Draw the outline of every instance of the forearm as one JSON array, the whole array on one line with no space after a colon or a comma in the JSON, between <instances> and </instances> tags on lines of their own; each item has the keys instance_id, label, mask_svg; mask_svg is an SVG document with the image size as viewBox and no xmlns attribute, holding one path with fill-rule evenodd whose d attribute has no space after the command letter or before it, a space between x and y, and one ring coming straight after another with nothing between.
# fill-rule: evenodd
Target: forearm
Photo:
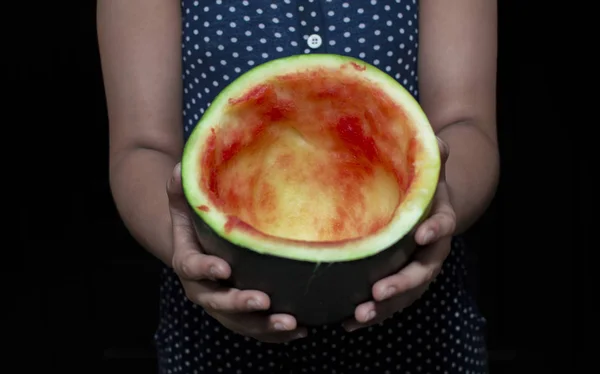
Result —
<instances>
[{"instance_id":1,"label":"forearm","mask_svg":"<svg viewBox=\"0 0 600 374\"><path fill-rule=\"evenodd\" d=\"M99 0L97 4L97 19L98 37L109 122L110 150L110 181L114 201L125 224L137 241L158 258L167 264L171 265L171 230L165 182L170 178L183 146L183 132L181 102L182 89L181 74L181 3L174 0L129 0L125 1Z\"/></svg>"},{"instance_id":2,"label":"forearm","mask_svg":"<svg viewBox=\"0 0 600 374\"><path fill-rule=\"evenodd\" d=\"M446 178L449 188L451 201L457 216L457 234L463 233L478 220L488 207L496 191L499 177L499 157L496 143L475 125L464 122L444 127L437 135L447 143L450 151L448 160L446 164Z\"/></svg>"},{"instance_id":3,"label":"forearm","mask_svg":"<svg viewBox=\"0 0 600 374\"><path fill-rule=\"evenodd\" d=\"M132 235L143 247L167 265L171 267L172 249L171 239L172 237L170 217L166 192L166 183L171 176L177 161L174 157L160 151L144 148L137 148L126 152L116 161L111 164L110 175L110 181L113 197L121 218Z\"/></svg>"}]
</instances>

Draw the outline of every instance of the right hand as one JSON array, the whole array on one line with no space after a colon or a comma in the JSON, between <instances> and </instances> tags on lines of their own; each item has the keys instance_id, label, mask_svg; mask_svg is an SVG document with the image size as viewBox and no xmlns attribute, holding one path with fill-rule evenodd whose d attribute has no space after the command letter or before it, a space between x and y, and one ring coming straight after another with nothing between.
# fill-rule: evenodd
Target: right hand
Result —
<instances>
[{"instance_id":1,"label":"right hand","mask_svg":"<svg viewBox=\"0 0 600 374\"><path fill-rule=\"evenodd\" d=\"M276 314L268 315L256 312L267 310L270 305L270 299L264 292L253 290L241 290L222 286L214 281L221 279L227 279L231 273L230 265L221 258L203 253L196 237L190 210L183 193L181 182L181 167L178 163L174 170L172 177L167 184L167 190L173 230L173 254L172 265L174 270L180 279L186 295L191 301L201 306L207 313L218 321L225 327L237 333L263 342L280 343L304 337L307 333L306 329L298 327L294 317L286 314Z\"/></svg>"}]
</instances>

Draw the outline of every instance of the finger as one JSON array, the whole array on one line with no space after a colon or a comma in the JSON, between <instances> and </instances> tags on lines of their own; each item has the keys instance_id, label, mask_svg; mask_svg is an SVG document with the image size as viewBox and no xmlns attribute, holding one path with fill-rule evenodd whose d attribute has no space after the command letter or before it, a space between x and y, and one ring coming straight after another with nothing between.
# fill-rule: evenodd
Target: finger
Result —
<instances>
[{"instance_id":1,"label":"finger","mask_svg":"<svg viewBox=\"0 0 600 374\"><path fill-rule=\"evenodd\" d=\"M307 328L298 326L296 320L293 316L285 314L273 314L267 317L255 316L255 320L251 323L253 327L251 333L257 340L269 342L281 343L307 337L308 333Z\"/></svg>"},{"instance_id":2,"label":"finger","mask_svg":"<svg viewBox=\"0 0 600 374\"><path fill-rule=\"evenodd\" d=\"M441 163L440 174L440 180L445 182L445 165L449 157L450 149L448 143L444 140L439 137L437 137L438 146L440 151L440 159Z\"/></svg>"},{"instance_id":3,"label":"finger","mask_svg":"<svg viewBox=\"0 0 600 374\"><path fill-rule=\"evenodd\" d=\"M371 320L368 322L360 322L353 319L343 323L342 326L347 332L353 332L357 330L361 329L378 324L384 321L384 319L377 319Z\"/></svg>"},{"instance_id":4,"label":"finger","mask_svg":"<svg viewBox=\"0 0 600 374\"><path fill-rule=\"evenodd\" d=\"M426 289L426 287L421 287L416 289L394 297L394 298L379 302L369 301L360 305L356 308L354 318L344 322L343 326L347 331L351 332L361 328L375 325L383 322L389 318L394 314L401 311L409 306L417 299L421 296Z\"/></svg>"},{"instance_id":5,"label":"finger","mask_svg":"<svg viewBox=\"0 0 600 374\"><path fill-rule=\"evenodd\" d=\"M351 332L361 328L363 328L377 324L385 320L391 313L389 307L386 303L377 303L372 301L368 301L360 305L356 308L354 318L347 320L342 324L345 330Z\"/></svg>"},{"instance_id":6,"label":"finger","mask_svg":"<svg viewBox=\"0 0 600 374\"><path fill-rule=\"evenodd\" d=\"M355 313L354 318L356 322L361 323L367 323L375 319L378 315L377 304L373 301L368 301L362 304L361 304L355 309ZM381 307L379 311L381 312Z\"/></svg>"},{"instance_id":7,"label":"finger","mask_svg":"<svg viewBox=\"0 0 600 374\"><path fill-rule=\"evenodd\" d=\"M343 323L343 328L348 332L353 332L360 329L375 325L376 324L380 322L376 321L364 323L359 322L355 320L350 320L348 321Z\"/></svg>"},{"instance_id":8,"label":"finger","mask_svg":"<svg viewBox=\"0 0 600 374\"><path fill-rule=\"evenodd\" d=\"M179 162L175 167L172 175L167 184L167 193L169 201L169 208L173 227L174 245L188 247L197 245L194 227L191 217L191 211L188 206L185 197L182 186L181 177L181 165Z\"/></svg>"},{"instance_id":9,"label":"finger","mask_svg":"<svg viewBox=\"0 0 600 374\"><path fill-rule=\"evenodd\" d=\"M285 343L304 338L307 336L307 333L301 332L291 331L293 332L281 332L269 334L266 334L254 337L253 338L261 342L266 343L273 343L278 344Z\"/></svg>"},{"instance_id":10,"label":"finger","mask_svg":"<svg viewBox=\"0 0 600 374\"><path fill-rule=\"evenodd\" d=\"M352 323L359 324L363 326L370 325L377 323L389 317L391 314L401 310L407 306L411 299L411 293L404 293L382 301L368 301L361 304L355 309L355 314Z\"/></svg>"},{"instance_id":11,"label":"finger","mask_svg":"<svg viewBox=\"0 0 600 374\"><path fill-rule=\"evenodd\" d=\"M303 327L299 327L296 320L293 316L286 314L273 314L269 316L267 321L266 330L273 333L288 332L293 332L297 334L302 334L306 335L307 329Z\"/></svg>"},{"instance_id":12,"label":"finger","mask_svg":"<svg viewBox=\"0 0 600 374\"><path fill-rule=\"evenodd\" d=\"M229 277L231 270L227 262L215 256L210 256L202 254L199 246L191 217L191 213L186 201L184 195L181 183L181 167L178 163L174 169L173 174L167 185L167 192L169 200L169 206L172 223L173 256L172 265L177 274L182 278L191 280L212 279L225 279Z\"/></svg>"},{"instance_id":13,"label":"finger","mask_svg":"<svg viewBox=\"0 0 600 374\"><path fill-rule=\"evenodd\" d=\"M415 234L415 239L418 245L424 246L433 242L444 236L452 235L456 228L456 214L451 204L448 189L445 183L439 183L434 198L431 214L426 220L419 225Z\"/></svg>"},{"instance_id":14,"label":"finger","mask_svg":"<svg viewBox=\"0 0 600 374\"><path fill-rule=\"evenodd\" d=\"M415 240L418 245L425 246L439 240L440 238L453 235L456 229L456 215L450 204L445 201L438 201L434 207L433 214L429 217L420 225L415 233Z\"/></svg>"},{"instance_id":15,"label":"finger","mask_svg":"<svg viewBox=\"0 0 600 374\"><path fill-rule=\"evenodd\" d=\"M425 221L420 224L415 234L415 239L418 245L424 246L433 242L444 236L452 235L456 228L456 215L451 203L450 196L445 177L445 164L449 156L449 146L445 141L438 137L437 139L440 150L441 162L440 176L434 198L434 202L432 207L431 214Z\"/></svg>"},{"instance_id":16,"label":"finger","mask_svg":"<svg viewBox=\"0 0 600 374\"><path fill-rule=\"evenodd\" d=\"M209 313L226 327L242 335L250 337L260 341L278 343L289 341L306 337L308 334L307 328L297 326L297 322L293 316L285 314L274 314L270 315L252 314L233 314Z\"/></svg>"},{"instance_id":17,"label":"finger","mask_svg":"<svg viewBox=\"0 0 600 374\"><path fill-rule=\"evenodd\" d=\"M268 309L270 306L270 299L265 293L254 290L242 290L224 287L209 281L195 282L186 286L186 294L190 300L202 306L210 312L223 313L231 314L232 313L245 313Z\"/></svg>"},{"instance_id":18,"label":"finger","mask_svg":"<svg viewBox=\"0 0 600 374\"><path fill-rule=\"evenodd\" d=\"M174 224L180 226L187 226L191 227L190 210L187 204L187 200L186 200L182 185L181 172L181 165L179 162L174 168L171 178L168 180L166 188L169 201L170 212L173 216Z\"/></svg>"},{"instance_id":19,"label":"finger","mask_svg":"<svg viewBox=\"0 0 600 374\"><path fill-rule=\"evenodd\" d=\"M415 259L397 273L388 277L382 279L374 284L372 290L373 296L376 301L382 301L417 288L428 284L436 278L444 261L450 252L451 244L451 239L449 238L437 242L421 249L415 255Z\"/></svg>"},{"instance_id":20,"label":"finger","mask_svg":"<svg viewBox=\"0 0 600 374\"><path fill-rule=\"evenodd\" d=\"M193 281L209 280L226 279L230 277L231 271L230 267L225 261L218 257L201 253L198 244L184 245L174 245L174 251L172 265L174 270L180 278Z\"/></svg>"}]
</instances>

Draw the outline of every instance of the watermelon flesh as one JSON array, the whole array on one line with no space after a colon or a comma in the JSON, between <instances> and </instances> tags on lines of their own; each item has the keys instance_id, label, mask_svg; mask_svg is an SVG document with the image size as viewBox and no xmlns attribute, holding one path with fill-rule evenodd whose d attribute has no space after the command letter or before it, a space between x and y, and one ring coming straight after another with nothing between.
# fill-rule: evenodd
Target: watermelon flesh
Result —
<instances>
[{"instance_id":1,"label":"watermelon flesh","mask_svg":"<svg viewBox=\"0 0 600 374\"><path fill-rule=\"evenodd\" d=\"M182 156L182 182L187 201L192 210L198 241L204 253L222 258L232 267L231 277L223 284L241 289L261 290L269 295L271 302L269 313L286 313L294 315L301 326L339 322L353 315L357 305L371 299L373 283L405 267L416 248L414 230L427 216L433 200L441 167L437 140L426 115L416 100L393 78L368 63L345 56L321 54L303 54L269 61L244 73L217 95L188 138Z\"/></svg>"},{"instance_id":2,"label":"watermelon flesh","mask_svg":"<svg viewBox=\"0 0 600 374\"><path fill-rule=\"evenodd\" d=\"M410 187L414 174L414 158L417 145L409 117L385 92L357 73L363 68L355 63L344 65L336 71L315 69L279 75L248 89L244 94L230 97L217 125L212 127L198 161L201 165L200 186L213 205L228 217L224 231L239 230L290 240L321 243L347 241L374 234L389 223ZM206 205L199 210L209 210Z\"/></svg>"}]
</instances>

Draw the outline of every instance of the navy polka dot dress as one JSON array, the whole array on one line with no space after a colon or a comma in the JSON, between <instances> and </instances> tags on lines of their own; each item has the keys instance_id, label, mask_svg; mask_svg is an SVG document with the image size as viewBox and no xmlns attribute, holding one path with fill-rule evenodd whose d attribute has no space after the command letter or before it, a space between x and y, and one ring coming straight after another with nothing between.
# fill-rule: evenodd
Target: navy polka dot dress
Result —
<instances>
[{"instance_id":1,"label":"navy polka dot dress","mask_svg":"<svg viewBox=\"0 0 600 374\"><path fill-rule=\"evenodd\" d=\"M264 344L229 331L186 298L176 275L170 269L164 268L161 288L160 321L155 337L161 373L318 373L457 373L472 374L488 372L484 336L485 320L480 314L466 288L465 254L461 239L456 238L442 272L426 293L410 307L379 325L349 333L337 324L311 329L307 338L284 344ZM183 30L184 129L187 137L213 99L226 85L253 66L275 58L304 53L332 53L357 57L373 64L400 82L418 99L417 53L418 47L418 2L414 0L276 0L182 0Z\"/></svg>"}]
</instances>

